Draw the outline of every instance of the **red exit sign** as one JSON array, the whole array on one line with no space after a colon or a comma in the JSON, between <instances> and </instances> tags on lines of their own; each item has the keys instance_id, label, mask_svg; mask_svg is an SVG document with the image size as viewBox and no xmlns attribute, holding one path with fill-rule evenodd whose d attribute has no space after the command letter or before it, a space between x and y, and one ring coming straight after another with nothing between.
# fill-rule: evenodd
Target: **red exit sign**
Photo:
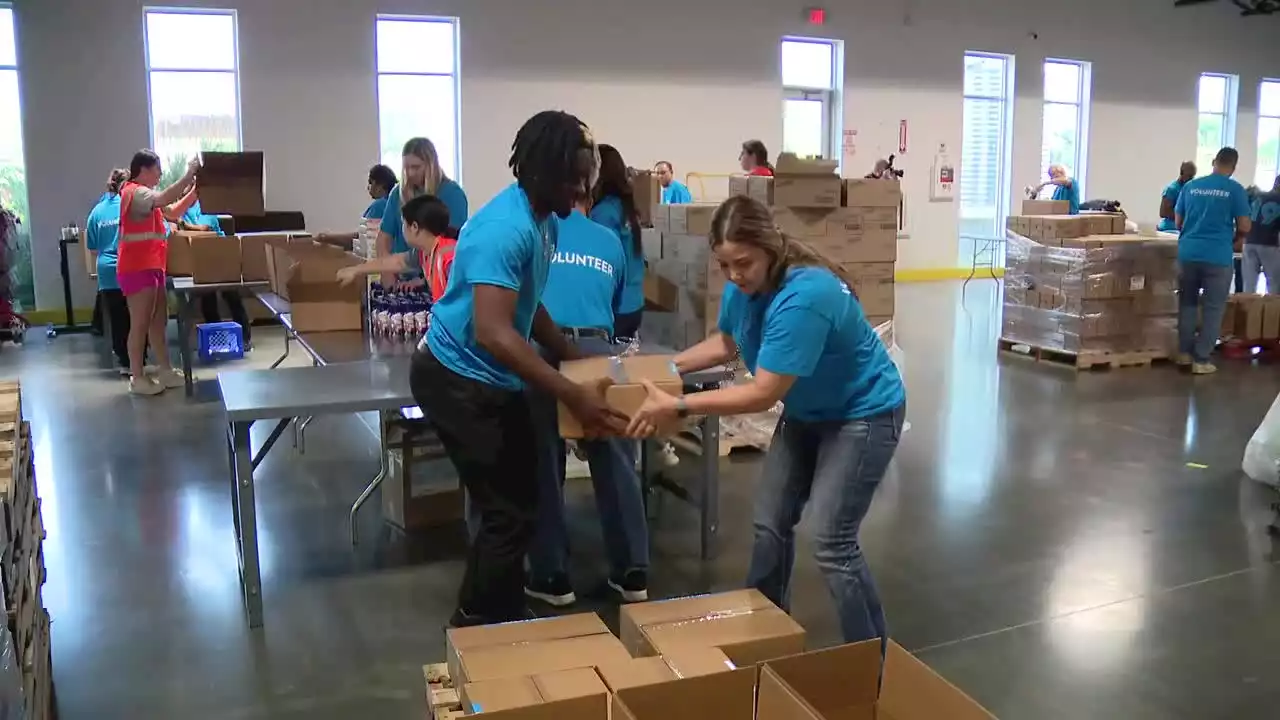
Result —
<instances>
[{"instance_id":1,"label":"red exit sign","mask_svg":"<svg viewBox=\"0 0 1280 720\"><path fill-rule=\"evenodd\" d=\"M811 25L819 26L825 24L826 16L826 12L824 8L818 7L811 7L806 9L806 16L807 22Z\"/></svg>"}]
</instances>

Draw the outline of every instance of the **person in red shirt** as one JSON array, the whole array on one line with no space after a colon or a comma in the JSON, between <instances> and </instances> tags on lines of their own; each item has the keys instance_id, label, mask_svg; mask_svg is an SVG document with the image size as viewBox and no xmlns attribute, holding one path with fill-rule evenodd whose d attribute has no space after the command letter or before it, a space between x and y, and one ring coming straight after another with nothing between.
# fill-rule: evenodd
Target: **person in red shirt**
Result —
<instances>
[{"instance_id":1,"label":"person in red shirt","mask_svg":"<svg viewBox=\"0 0 1280 720\"><path fill-rule=\"evenodd\" d=\"M372 259L360 265L341 268L336 277L343 284L349 284L357 278L369 275L390 273L397 274L413 271L423 271L433 303L440 299L446 288L456 249L458 229L450 226L450 212L448 206L434 196L424 195L406 201L401 208L405 239L410 248L409 252L392 254Z\"/></svg>"},{"instance_id":2,"label":"person in red shirt","mask_svg":"<svg viewBox=\"0 0 1280 720\"><path fill-rule=\"evenodd\" d=\"M749 140L743 143L739 159L742 170L749 175L766 176L773 176L774 172L769 160L769 152L763 142L759 140Z\"/></svg>"}]
</instances>

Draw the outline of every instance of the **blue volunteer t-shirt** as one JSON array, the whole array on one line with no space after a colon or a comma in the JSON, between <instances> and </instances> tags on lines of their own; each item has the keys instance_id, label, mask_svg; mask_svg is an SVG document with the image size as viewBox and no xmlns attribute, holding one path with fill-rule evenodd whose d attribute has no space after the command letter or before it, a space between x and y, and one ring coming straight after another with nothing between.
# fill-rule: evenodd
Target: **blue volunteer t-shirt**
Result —
<instances>
[{"instance_id":1,"label":"blue volunteer t-shirt","mask_svg":"<svg viewBox=\"0 0 1280 720\"><path fill-rule=\"evenodd\" d=\"M513 183L486 205L463 227L445 294L431 308L432 317L425 341L431 352L444 366L461 375L483 383L510 390L520 390L524 384L513 372L499 364L476 340L473 311L473 285L490 285L517 291L517 298L513 326L522 337L529 339L535 313L540 302L557 242L558 222L554 215L538 223L523 189Z\"/></svg>"},{"instance_id":2,"label":"blue volunteer t-shirt","mask_svg":"<svg viewBox=\"0 0 1280 720\"><path fill-rule=\"evenodd\" d=\"M1185 184L1179 180L1173 180L1162 192L1162 200L1167 199L1171 201L1176 208L1178 199ZM1161 218L1157 228L1158 230L1166 232L1177 232L1175 219Z\"/></svg>"},{"instance_id":3,"label":"blue volunteer t-shirt","mask_svg":"<svg viewBox=\"0 0 1280 720\"><path fill-rule=\"evenodd\" d=\"M384 216L388 202L388 198L384 196L385 197L373 199L361 218L368 219L376 219L381 220Z\"/></svg>"},{"instance_id":4,"label":"blue volunteer t-shirt","mask_svg":"<svg viewBox=\"0 0 1280 720\"><path fill-rule=\"evenodd\" d=\"M1236 218L1250 216L1250 203L1245 188L1233 179L1215 172L1187 183L1179 196L1175 213L1183 218L1183 225L1178 244L1178 258L1180 262L1201 262L1230 267L1233 263L1233 247L1236 230Z\"/></svg>"},{"instance_id":5,"label":"blue volunteer t-shirt","mask_svg":"<svg viewBox=\"0 0 1280 720\"><path fill-rule=\"evenodd\" d=\"M691 194L687 187L678 181L673 180L668 186L662 189L661 203L665 204L688 204L693 202Z\"/></svg>"},{"instance_id":6,"label":"blue volunteer t-shirt","mask_svg":"<svg viewBox=\"0 0 1280 720\"><path fill-rule=\"evenodd\" d=\"M184 214L181 219L189 225L199 225L208 226L211 231L215 232L220 236L225 236L225 232L221 228L219 220L216 215L212 215L204 214L198 199L197 198Z\"/></svg>"},{"instance_id":7,"label":"blue volunteer t-shirt","mask_svg":"<svg viewBox=\"0 0 1280 720\"><path fill-rule=\"evenodd\" d=\"M749 297L732 283L725 287L718 322L719 331L732 336L748 369L754 373L759 367L777 374L795 376L796 380L784 398L784 417L804 421L862 420L897 408L905 402L905 389L895 365L847 285L827 269L816 267L791 267L778 290Z\"/></svg>"},{"instance_id":8,"label":"blue volunteer t-shirt","mask_svg":"<svg viewBox=\"0 0 1280 720\"><path fill-rule=\"evenodd\" d=\"M626 258L617 235L575 210L569 217L559 222L558 239L542 301L551 318L561 327L582 329L591 328L613 332L615 316L624 286Z\"/></svg>"},{"instance_id":9,"label":"blue volunteer t-shirt","mask_svg":"<svg viewBox=\"0 0 1280 720\"><path fill-rule=\"evenodd\" d=\"M1079 191L1075 180L1073 178L1069 186L1056 185L1051 200L1064 200L1069 202L1069 214L1074 215L1079 213L1080 205Z\"/></svg>"},{"instance_id":10,"label":"blue volunteer t-shirt","mask_svg":"<svg viewBox=\"0 0 1280 720\"><path fill-rule=\"evenodd\" d=\"M87 218L85 236L87 249L97 253L98 290L118 290L117 269L118 251L117 247L121 200L119 195L104 193Z\"/></svg>"},{"instance_id":11,"label":"blue volunteer t-shirt","mask_svg":"<svg viewBox=\"0 0 1280 720\"><path fill-rule=\"evenodd\" d=\"M636 248L630 224L625 217L621 200L615 196L609 196L599 201L591 210L591 219L612 231L619 237L626 256L625 282L618 313L624 314L642 310L644 305L644 286L645 263L642 249Z\"/></svg>"},{"instance_id":12,"label":"blue volunteer t-shirt","mask_svg":"<svg viewBox=\"0 0 1280 720\"><path fill-rule=\"evenodd\" d=\"M392 241L391 253L409 252L409 246L404 236L401 209L401 185L397 184L390 192L387 198L379 230L388 234ZM468 199L461 187L451 179L445 178L434 194L448 207L450 214L450 226L461 229L468 219Z\"/></svg>"}]
</instances>

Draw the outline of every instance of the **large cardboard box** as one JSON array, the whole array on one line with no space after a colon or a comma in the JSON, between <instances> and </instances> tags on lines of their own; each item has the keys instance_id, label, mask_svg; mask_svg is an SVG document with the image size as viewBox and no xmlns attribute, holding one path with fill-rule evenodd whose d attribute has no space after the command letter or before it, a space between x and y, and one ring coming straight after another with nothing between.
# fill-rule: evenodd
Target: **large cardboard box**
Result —
<instances>
[{"instance_id":1,"label":"large cardboard box","mask_svg":"<svg viewBox=\"0 0 1280 720\"><path fill-rule=\"evenodd\" d=\"M236 283L241 282L241 248L238 236L219 236L215 234L200 234L189 237L193 281L197 284Z\"/></svg>"},{"instance_id":2,"label":"large cardboard box","mask_svg":"<svg viewBox=\"0 0 1280 720\"><path fill-rule=\"evenodd\" d=\"M620 358L595 357L566 362L561 365L561 373L574 382L599 387L609 405L623 414L629 415L639 408L647 397L647 391L640 381L648 380L667 393L677 395L683 394L683 384L670 355L638 355ZM576 417L561 403L558 408L560 435L567 439L584 438L584 430ZM659 428L660 433L677 430L673 428Z\"/></svg>"},{"instance_id":3,"label":"large cardboard box","mask_svg":"<svg viewBox=\"0 0 1280 720\"><path fill-rule=\"evenodd\" d=\"M711 204L695 203L664 206L667 210L668 231L673 234L680 235L695 235L706 236L710 234L712 218L719 205Z\"/></svg>"},{"instance_id":4,"label":"large cardboard box","mask_svg":"<svg viewBox=\"0 0 1280 720\"><path fill-rule=\"evenodd\" d=\"M665 312L672 312L678 310L678 302L679 288L671 281L654 272L646 272L643 287L646 310Z\"/></svg>"},{"instance_id":5,"label":"large cardboard box","mask_svg":"<svg viewBox=\"0 0 1280 720\"><path fill-rule=\"evenodd\" d=\"M216 233L211 231L191 231L175 230L169 234L167 241L167 249L166 271L168 275L182 277L193 276L195 267L195 260L191 250L191 237L206 236L216 237Z\"/></svg>"},{"instance_id":6,"label":"large cardboard box","mask_svg":"<svg viewBox=\"0 0 1280 720\"><path fill-rule=\"evenodd\" d=\"M337 282L336 273L340 268L360 264L359 258L331 247L291 243L282 245L270 245L274 253L271 269L274 273L271 282L277 293L290 302L291 322L296 332L315 332L349 330L361 330L363 322L363 303L365 288L357 282L344 287Z\"/></svg>"},{"instance_id":7,"label":"large cardboard box","mask_svg":"<svg viewBox=\"0 0 1280 720\"><path fill-rule=\"evenodd\" d=\"M594 613L581 613L524 621L481 626L449 629L446 633L446 661L449 667L451 677L458 686L468 680L464 664L470 654L485 652L492 649L521 645L530 645L555 640L603 635L612 638L611 633L602 620Z\"/></svg>"},{"instance_id":8,"label":"large cardboard box","mask_svg":"<svg viewBox=\"0 0 1280 720\"><path fill-rule=\"evenodd\" d=\"M269 262L268 244L273 243L286 243L292 241L305 241L310 244L309 234L304 232L281 233L277 232L264 232L260 233L239 233L241 256L241 274L244 282L269 281L271 276Z\"/></svg>"},{"instance_id":9,"label":"large cardboard box","mask_svg":"<svg viewBox=\"0 0 1280 720\"><path fill-rule=\"evenodd\" d=\"M536 673L577 668L590 668L597 665L620 662L628 658L626 651L617 638L608 634L600 634L576 637L478 648L461 654L459 668L465 683L507 677L528 676Z\"/></svg>"},{"instance_id":10,"label":"large cardboard box","mask_svg":"<svg viewBox=\"0 0 1280 720\"><path fill-rule=\"evenodd\" d=\"M690 646L673 648L667 655L628 659L624 662L600 665L597 670L607 686L613 693L626 688L663 683L678 679L727 672L737 668L718 648Z\"/></svg>"},{"instance_id":11,"label":"large cardboard box","mask_svg":"<svg viewBox=\"0 0 1280 720\"><path fill-rule=\"evenodd\" d=\"M877 639L770 661L764 664L760 672L755 720L995 720L993 715L895 643L889 641L882 666L881 641Z\"/></svg>"},{"instance_id":12,"label":"large cardboard box","mask_svg":"<svg viewBox=\"0 0 1280 720\"><path fill-rule=\"evenodd\" d=\"M636 657L662 655L682 647L714 647L720 649L737 667L747 666L770 659L802 652L805 640L805 630L757 591L753 589L627 605L620 611L620 635L628 650Z\"/></svg>"},{"instance_id":13,"label":"large cardboard box","mask_svg":"<svg viewBox=\"0 0 1280 720\"><path fill-rule=\"evenodd\" d=\"M638 171L632 179L633 194L637 210L640 215L640 221L643 226L652 226L654 222L652 211L654 206L660 204L662 199L661 188L656 174L648 170Z\"/></svg>"},{"instance_id":14,"label":"large cardboard box","mask_svg":"<svg viewBox=\"0 0 1280 720\"><path fill-rule=\"evenodd\" d=\"M706 720L711 717L720 720L754 720L756 668L752 667L725 672L619 689L613 697L612 720Z\"/></svg>"},{"instance_id":15,"label":"large cardboard box","mask_svg":"<svg viewBox=\"0 0 1280 720\"><path fill-rule=\"evenodd\" d=\"M897 180L893 179L859 178L861 179L845 179L844 184L844 204L849 207L888 207L897 208L901 205L902 197L901 185Z\"/></svg>"},{"instance_id":16,"label":"large cardboard box","mask_svg":"<svg viewBox=\"0 0 1280 720\"><path fill-rule=\"evenodd\" d=\"M896 260L897 243L896 218L892 209L845 208L829 210L794 208L780 208L775 211L775 222L783 232L808 244L835 263L870 262L892 262Z\"/></svg>"},{"instance_id":17,"label":"large cardboard box","mask_svg":"<svg viewBox=\"0 0 1280 720\"><path fill-rule=\"evenodd\" d=\"M729 178L729 196L745 196L758 201L767 206L774 206L774 178L765 176L745 175L736 175Z\"/></svg>"},{"instance_id":18,"label":"large cardboard box","mask_svg":"<svg viewBox=\"0 0 1280 720\"><path fill-rule=\"evenodd\" d=\"M1032 216L1039 215L1067 215L1070 211L1070 205L1069 201L1063 200L1054 200L1024 199L1022 205L1022 215Z\"/></svg>"},{"instance_id":19,"label":"large cardboard box","mask_svg":"<svg viewBox=\"0 0 1280 720\"><path fill-rule=\"evenodd\" d=\"M261 216L265 214L264 185L264 154L256 152L202 152L201 165L197 178L197 185L202 208L205 213L214 214Z\"/></svg>"},{"instance_id":20,"label":"large cardboard box","mask_svg":"<svg viewBox=\"0 0 1280 720\"><path fill-rule=\"evenodd\" d=\"M523 677L509 677L469 683L461 687L460 698L466 714L484 714L499 720L607 720L610 696L608 690L597 673L588 667L549 672L543 672Z\"/></svg>"},{"instance_id":21,"label":"large cardboard box","mask_svg":"<svg viewBox=\"0 0 1280 720\"><path fill-rule=\"evenodd\" d=\"M895 304L895 263L848 263L841 266L854 280L854 291L865 315L872 317L890 317L894 314Z\"/></svg>"},{"instance_id":22,"label":"large cardboard box","mask_svg":"<svg viewBox=\"0 0 1280 720\"><path fill-rule=\"evenodd\" d=\"M836 175L837 162L821 159L801 159L791 153L782 153L777 160L772 185L772 203L779 207L826 208L840 207L843 187L841 179Z\"/></svg>"}]
</instances>

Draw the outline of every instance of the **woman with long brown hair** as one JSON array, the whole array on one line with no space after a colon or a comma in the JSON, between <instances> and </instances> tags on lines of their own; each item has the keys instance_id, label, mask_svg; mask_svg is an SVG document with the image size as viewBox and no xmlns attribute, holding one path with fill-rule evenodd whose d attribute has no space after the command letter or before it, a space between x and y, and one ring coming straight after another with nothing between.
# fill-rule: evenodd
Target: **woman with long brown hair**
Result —
<instances>
[{"instance_id":1,"label":"woman with long brown hair","mask_svg":"<svg viewBox=\"0 0 1280 720\"><path fill-rule=\"evenodd\" d=\"M785 406L774 432L755 503L754 542L747 583L787 610L797 525L806 504L813 504L815 558L835 601L845 642L885 637L885 614L858 540L859 528L898 445L905 414L905 388L882 342L868 322L852 290L847 273L803 243L780 232L767 208L751 198L733 197L722 204L713 217L710 247L727 279L715 334L674 359L681 374L705 369L740 358L754 376L751 382L675 398L647 383L649 398L633 416L629 429L633 435L650 436L658 426L689 415L731 415L767 411L781 401Z\"/></svg>"},{"instance_id":2,"label":"woman with long brown hair","mask_svg":"<svg viewBox=\"0 0 1280 720\"><path fill-rule=\"evenodd\" d=\"M459 184L447 176L440 164L438 153L433 143L426 137L414 137L405 143L402 153L402 169L399 182L390 190L382 217L377 240L378 256L410 252L411 248L405 238L402 214L403 204L413 198L425 195L434 195L448 207L450 214L449 226L460 229L467 220L469 208L467 196ZM383 285L391 285L395 280L393 275L383 275Z\"/></svg>"},{"instance_id":3,"label":"woman with long brown hair","mask_svg":"<svg viewBox=\"0 0 1280 720\"><path fill-rule=\"evenodd\" d=\"M600 176L594 191L594 203L590 212L591 219L613 231L620 239L627 259L624 275L625 279L614 324L614 332L617 337L633 338L637 335L642 319L644 304L643 288L645 269L641 232L640 218L626 164L617 149L607 144L600 144L598 148L600 157Z\"/></svg>"}]
</instances>

